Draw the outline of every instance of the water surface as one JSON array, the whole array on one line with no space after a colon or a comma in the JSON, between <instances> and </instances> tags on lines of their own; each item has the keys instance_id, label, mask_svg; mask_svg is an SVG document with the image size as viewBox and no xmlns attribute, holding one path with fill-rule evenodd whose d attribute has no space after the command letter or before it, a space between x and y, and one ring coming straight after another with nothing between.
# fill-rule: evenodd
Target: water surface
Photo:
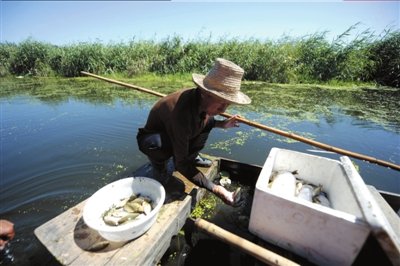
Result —
<instances>
[{"instance_id":1,"label":"water surface","mask_svg":"<svg viewBox=\"0 0 400 266\"><path fill-rule=\"evenodd\" d=\"M128 176L147 160L138 150L135 137L138 128L144 125L148 112L158 98L102 82L88 79L8 79L2 81L0 92L1 118L1 150L0 217L15 222L17 234L10 247L15 259L13 264L51 264L51 261L43 262L45 250L36 239L32 230L90 196L99 188L116 179ZM400 92L394 89L356 88L329 89L321 86L283 86L249 82L244 84L243 89L253 100L253 105L239 107L233 106L227 111L233 114L238 113L249 119L331 145L399 164L400 160ZM252 164L263 165L271 147L285 148L338 159L340 155L324 152L314 147L244 125L230 130L214 129L204 152L216 156L220 156ZM353 159L366 183L383 190L400 193L400 174L395 170ZM152 84L147 81L132 80L131 83L168 93L192 83L186 81L182 82L161 79Z\"/></svg>"}]
</instances>

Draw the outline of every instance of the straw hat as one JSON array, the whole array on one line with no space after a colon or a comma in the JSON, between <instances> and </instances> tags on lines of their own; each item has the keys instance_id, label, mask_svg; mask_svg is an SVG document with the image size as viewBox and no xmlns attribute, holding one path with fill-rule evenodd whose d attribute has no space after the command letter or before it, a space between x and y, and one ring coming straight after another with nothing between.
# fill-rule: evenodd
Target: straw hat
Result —
<instances>
[{"instance_id":1,"label":"straw hat","mask_svg":"<svg viewBox=\"0 0 400 266\"><path fill-rule=\"evenodd\" d=\"M245 71L242 68L230 61L221 58L217 58L213 67L206 76L199 74L192 74L193 81L202 89L218 97L228 101L235 104L251 104L251 99L246 95L240 91L241 80Z\"/></svg>"}]
</instances>

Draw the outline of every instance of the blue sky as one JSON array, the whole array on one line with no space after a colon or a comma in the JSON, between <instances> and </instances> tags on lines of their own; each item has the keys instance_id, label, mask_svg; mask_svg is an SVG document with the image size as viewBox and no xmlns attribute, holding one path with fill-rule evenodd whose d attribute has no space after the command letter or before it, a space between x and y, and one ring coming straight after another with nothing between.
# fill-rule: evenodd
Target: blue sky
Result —
<instances>
[{"instance_id":1,"label":"blue sky","mask_svg":"<svg viewBox=\"0 0 400 266\"><path fill-rule=\"evenodd\" d=\"M327 38L331 39L342 33L352 25L360 21L360 26L352 33L356 34L369 28L377 34L388 28L399 29L400 1L313 1L303 2L299 1L283 2L260 1L256 2L226 1L215 2L207 1L173 1L169 2L135 1L1 1L1 28L0 37L2 42L12 42L17 43L30 37L36 40L59 45L83 42L91 42L100 41L104 43L114 42L126 42L133 39L162 40L170 36L178 35L186 40L204 39L211 35L214 40L221 38L237 38L241 39L256 38L262 40L270 39L275 40L285 35L292 37L298 37L319 32L328 31Z\"/></svg>"}]
</instances>

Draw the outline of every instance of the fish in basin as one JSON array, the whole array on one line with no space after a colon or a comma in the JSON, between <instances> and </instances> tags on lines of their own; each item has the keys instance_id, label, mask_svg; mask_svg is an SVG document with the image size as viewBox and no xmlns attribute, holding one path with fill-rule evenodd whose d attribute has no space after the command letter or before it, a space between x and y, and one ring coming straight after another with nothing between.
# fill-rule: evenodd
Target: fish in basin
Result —
<instances>
[{"instance_id":1,"label":"fish in basin","mask_svg":"<svg viewBox=\"0 0 400 266\"><path fill-rule=\"evenodd\" d=\"M149 214L153 208L151 198L144 196L137 196L133 194L129 197L122 199L106 211L103 215L103 219L106 224L112 226L117 226L126 223L130 221L136 220Z\"/></svg>"}]
</instances>

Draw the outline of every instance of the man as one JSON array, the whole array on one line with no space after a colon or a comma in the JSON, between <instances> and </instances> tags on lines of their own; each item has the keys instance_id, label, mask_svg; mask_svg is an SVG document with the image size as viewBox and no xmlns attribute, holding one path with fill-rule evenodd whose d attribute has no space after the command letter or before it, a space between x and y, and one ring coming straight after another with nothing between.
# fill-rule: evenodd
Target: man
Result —
<instances>
[{"instance_id":1,"label":"man","mask_svg":"<svg viewBox=\"0 0 400 266\"><path fill-rule=\"evenodd\" d=\"M197 185L205 188L217 195L226 203L230 205L236 205L240 198L239 190L231 193L223 187L210 182L195 166L210 166L212 162L199 156L199 151L204 147L211 129L215 127L226 128L238 126L237 115L222 121L215 120L214 116L223 113L230 104L249 104L251 101L249 97L240 91L241 80L245 71L232 62L218 57L213 67L207 75L193 74L192 78L197 88L178 91L164 97L155 104L151 110L145 128L140 128L137 137L139 149L148 156L153 168L153 177L165 184L169 177L167 173L167 161L172 156L176 170Z\"/></svg>"}]
</instances>

